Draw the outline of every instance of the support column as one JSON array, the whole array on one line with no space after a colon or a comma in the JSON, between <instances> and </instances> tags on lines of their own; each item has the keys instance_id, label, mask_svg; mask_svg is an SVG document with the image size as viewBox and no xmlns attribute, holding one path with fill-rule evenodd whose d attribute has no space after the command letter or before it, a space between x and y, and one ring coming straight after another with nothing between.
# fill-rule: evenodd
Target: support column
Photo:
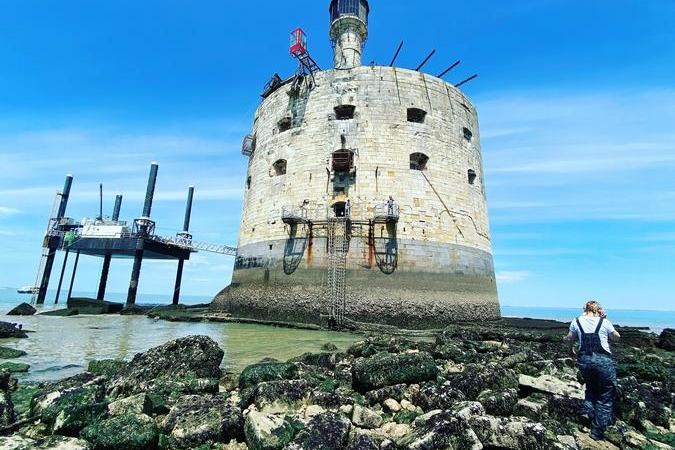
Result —
<instances>
[{"instance_id":1,"label":"support column","mask_svg":"<svg viewBox=\"0 0 675 450\"><path fill-rule=\"evenodd\" d=\"M37 305L43 305L45 302L47 291L56 253L57 252L56 248L48 247L48 254L42 275L37 300Z\"/></svg>"},{"instance_id":2,"label":"support column","mask_svg":"<svg viewBox=\"0 0 675 450\"><path fill-rule=\"evenodd\" d=\"M56 253L58 249L58 240L48 236L46 237L48 252L40 283L39 290L36 302L39 306L45 303L47 291ZM50 217L50 221L55 220L54 226L55 228L59 226L59 221L64 217L68 201L73 179L72 175L67 175L62 193L60 194L61 198L57 212L56 217Z\"/></svg>"},{"instance_id":3,"label":"support column","mask_svg":"<svg viewBox=\"0 0 675 450\"><path fill-rule=\"evenodd\" d=\"M102 301L104 300L109 272L112 257L111 254L106 254L104 257L103 265L101 274L97 296L97 300ZM112 217L113 222L119 221L120 212L122 199L122 195L117 194Z\"/></svg>"},{"instance_id":4,"label":"support column","mask_svg":"<svg viewBox=\"0 0 675 450\"><path fill-rule=\"evenodd\" d=\"M74 282L77 269L80 255L80 251L77 251L74 265L70 283L67 299L68 302L71 299Z\"/></svg>"},{"instance_id":5,"label":"support column","mask_svg":"<svg viewBox=\"0 0 675 450\"><path fill-rule=\"evenodd\" d=\"M184 259L179 259L178 262L177 272L176 277L173 298L173 305L178 305L179 303L180 292L181 286L183 269L184 263Z\"/></svg>"},{"instance_id":6,"label":"support column","mask_svg":"<svg viewBox=\"0 0 675 450\"><path fill-rule=\"evenodd\" d=\"M134 263L131 276L126 304L127 306L131 306L135 304L136 300L139 279L143 257L144 249L137 249L135 252Z\"/></svg>"},{"instance_id":7,"label":"support column","mask_svg":"<svg viewBox=\"0 0 675 450\"><path fill-rule=\"evenodd\" d=\"M63 263L62 268L60 274L55 301L54 305L58 304L59 299L63 280L66 267L69 254L69 250L66 249Z\"/></svg>"},{"instance_id":8,"label":"support column","mask_svg":"<svg viewBox=\"0 0 675 450\"><path fill-rule=\"evenodd\" d=\"M189 186L183 227L183 231L177 235L180 238L191 242L192 237L189 233L189 229L194 192L194 186ZM172 305L178 305L179 303L180 293L184 263L184 259L180 258L178 262Z\"/></svg>"},{"instance_id":9,"label":"support column","mask_svg":"<svg viewBox=\"0 0 675 450\"><path fill-rule=\"evenodd\" d=\"M104 256L104 257L102 270L98 289L97 296L97 300L102 301L104 300L106 289L109 272L112 256L108 254Z\"/></svg>"}]
</instances>

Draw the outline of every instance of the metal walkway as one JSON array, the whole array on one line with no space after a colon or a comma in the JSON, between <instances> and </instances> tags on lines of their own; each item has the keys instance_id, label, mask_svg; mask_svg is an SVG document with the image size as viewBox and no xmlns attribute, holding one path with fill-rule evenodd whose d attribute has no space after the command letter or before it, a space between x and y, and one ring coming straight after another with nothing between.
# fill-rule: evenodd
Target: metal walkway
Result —
<instances>
[{"instance_id":1,"label":"metal walkway","mask_svg":"<svg viewBox=\"0 0 675 450\"><path fill-rule=\"evenodd\" d=\"M150 238L167 244L171 244L193 251L201 251L226 255L231 256L237 256L237 248L235 247L219 244L204 242L200 241L196 242L192 240L179 237L173 237L153 236Z\"/></svg>"},{"instance_id":2,"label":"metal walkway","mask_svg":"<svg viewBox=\"0 0 675 450\"><path fill-rule=\"evenodd\" d=\"M343 218L334 218L329 220L327 230L329 263L328 268L327 287L330 304L330 314L329 318L333 326L340 327L344 322L344 318L346 306L346 259L349 248L349 239L347 223L347 219Z\"/></svg>"}]
</instances>

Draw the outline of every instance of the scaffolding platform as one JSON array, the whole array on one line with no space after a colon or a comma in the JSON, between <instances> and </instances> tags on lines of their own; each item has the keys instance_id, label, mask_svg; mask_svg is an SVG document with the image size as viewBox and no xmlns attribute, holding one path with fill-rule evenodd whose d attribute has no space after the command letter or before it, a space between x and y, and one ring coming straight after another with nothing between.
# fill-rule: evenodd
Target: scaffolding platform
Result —
<instances>
[{"instance_id":1,"label":"scaffolding platform","mask_svg":"<svg viewBox=\"0 0 675 450\"><path fill-rule=\"evenodd\" d=\"M376 205L374 212L373 221L375 223L396 223L399 221L400 213L400 209L398 205L394 203L394 204L385 204Z\"/></svg>"},{"instance_id":2,"label":"scaffolding platform","mask_svg":"<svg viewBox=\"0 0 675 450\"><path fill-rule=\"evenodd\" d=\"M190 256L194 251L190 249L173 244L169 244L152 237L140 237L131 236L116 238L112 237L108 238L101 237L97 238L81 238L66 246L66 250L78 252L82 255L98 257L103 257L109 255L114 259L134 259L136 250L143 250L143 255L144 259L155 260L189 260Z\"/></svg>"}]
</instances>

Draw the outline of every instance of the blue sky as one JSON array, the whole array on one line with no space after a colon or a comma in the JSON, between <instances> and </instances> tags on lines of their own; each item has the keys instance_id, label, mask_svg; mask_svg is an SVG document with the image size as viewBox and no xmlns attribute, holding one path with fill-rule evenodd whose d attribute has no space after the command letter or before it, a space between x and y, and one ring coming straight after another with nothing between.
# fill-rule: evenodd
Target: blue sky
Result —
<instances>
[{"instance_id":1,"label":"blue sky","mask_svg":"<svg viewBox=\"0 0 675 450\"><path fill-rule=\"evenodd\" d=\"M372 0L370 34L363 61L387 64L400 40L406 41L397 65L414 68L432 48L438 52L425 69L436 75L457 58L463 64L446 78L453 82L478 71L480 78L464 88L479 110L499 290L503 305L578 306L588 297L597 297L610 308L675 309L675 7L671 0L605 0L431 1ZM0 287L32 284L40 250L40 242L54 195L68 172L76 176L68 215L77 218L96 215L97 183L104 182L106 211L118 191L126 196L121 213L126 220L140 215L149 162L160 162L160 176L153 214L163 234L172 234L181 226L186 186L197 185L192 231L198 239L236 244L246 161L238 152L242 136L248 132L262 87L275 71L288 76L296 66L288 55L288 32L299 25L306 29L312 54L323 68L331 65L331 48L327 38L328 0L223 2L209 1L61 1L58 5L36 0L5 2L0 21L0 217ZM229 282L232 258L200 254L186 266L184 293L211 296ZM173 287L174 265L149 261L142 270L141 292L169 294ZM82 258L76 283L79 290L95 290L101 260ZM114 262L109 290L123 293L128 283L130 262Z\"/></svg>"}]
</instances>

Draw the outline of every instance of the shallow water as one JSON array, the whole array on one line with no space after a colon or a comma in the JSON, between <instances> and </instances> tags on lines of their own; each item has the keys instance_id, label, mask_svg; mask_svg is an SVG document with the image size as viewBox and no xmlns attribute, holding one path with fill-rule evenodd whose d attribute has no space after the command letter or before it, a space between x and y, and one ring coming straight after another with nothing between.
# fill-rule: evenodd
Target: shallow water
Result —
<instances>
[{"instance_id":1,"label":"shallow water","mask_svg":"<svg viewBox=\"0 0 675 450\"><path fill-rule=\"evenodd\" d=\"M28 339L4 339L0 344L27 351L28 355L15 360L31 364L31 370L26 374L20 374L19 378L30 380L52 380L76 374L84 370L90 360L110 358L129 359L138 353L176 338L191 335L207 335L214 339L224 351L223 368L228 371L239 371L248 365L269 357L284 360L308 352L318 352L324 343L332 342L343 351L352 343L360 339L360 335L323 331L298 330L258 325L226 323L190 323L161 321L135 316L95 316L49 317L43 316L15 317L1 315L0 320L21 323L26 330L33 330ZM675 312L618 310L609 312L614 323L633 326L647 326L657 333L663 328L675 326ZM542 318L570 321L579 313L576 309L564 308L535 308L502 306L502 314L506 316ZM15 289L0 289L0 315L22 302L30 300L30 296L17 295ZM170 298L159 296L142 296L140 301L170 304ZM182 301L189 304L208 302L206 298L185 296ZM54 292L49 294L48 305L42 309L53 309ZM84 296L92 293L75 293Z\"/></svg>"},{"instance_id":2,"label":"shallow water","mask_svg":"<svg viewBox=\"0 0 675 450\"><path fill-rule=\"evenodd\" d=\"M17 317L3 316L2 320L23 324L24 330L32 330L27 339L6 339L0 344L25 351L29 354L16 360L30 364L31 368L28 373L19 375L20 379L39 381L57 379L76 374L84 370L90 360L108 358L129 359L138 353L176 338L192 335L205 335L214 339L224 351L223 368L228 371L239 371L248 365L267 357L283 360L309 352L318 352L323 344L330 342L343 350L361 337L354 334L323 331L299 330L258 325L225 323L195 323L162 321L136 316L90 316L83 315L70 317L53 317L41 316Z\"/></svg>"}]
</instances>

